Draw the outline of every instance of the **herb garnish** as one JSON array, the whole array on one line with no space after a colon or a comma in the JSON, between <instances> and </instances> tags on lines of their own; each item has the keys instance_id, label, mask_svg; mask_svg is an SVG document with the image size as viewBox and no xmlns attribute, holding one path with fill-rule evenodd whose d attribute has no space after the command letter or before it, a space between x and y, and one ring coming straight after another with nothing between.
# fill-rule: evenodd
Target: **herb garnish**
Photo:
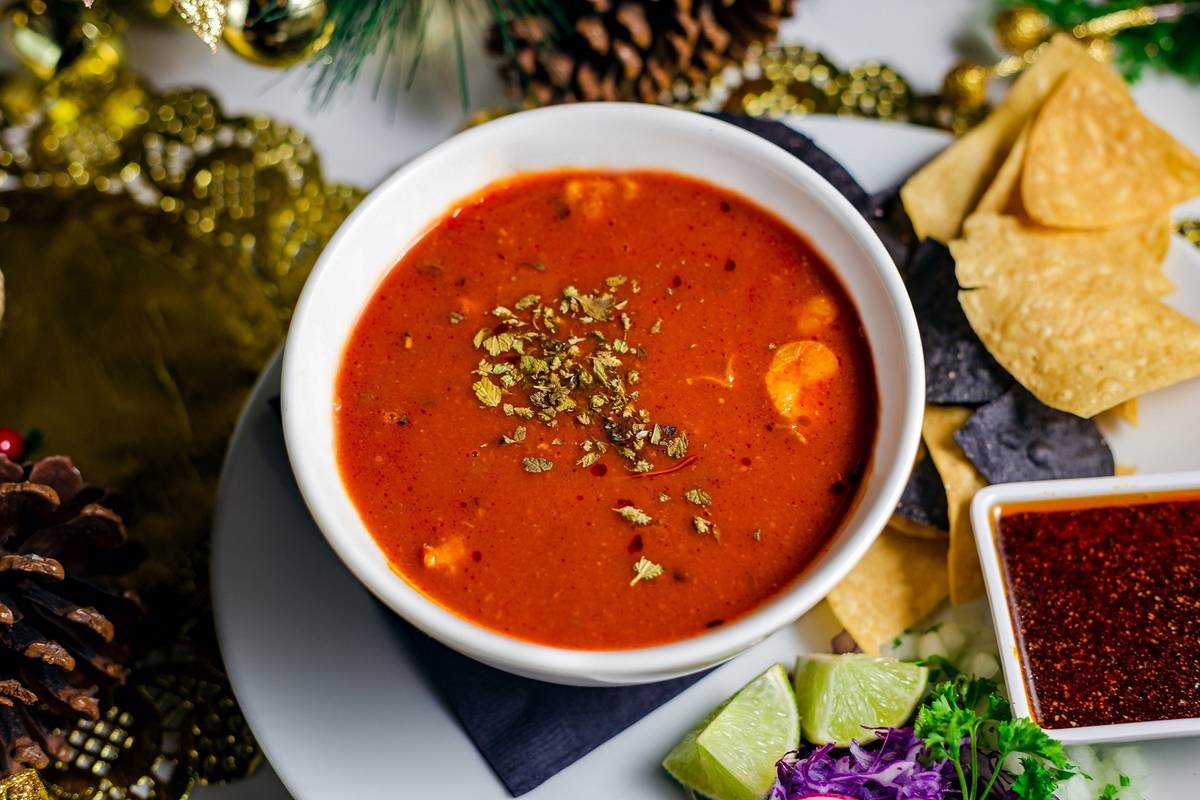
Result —
<instances>
[{"instance_id":1,"label":"herb garnish","mask_svg":"<svg viewBox=\"0 0 1200 800\"><path fill-rule=\"evenodd\" d=\"M1119 787L1110 783L1106 784L1101 793L1096 800L1118 800L1121 788L1126 788L1130 786L1132 782L1128 776L1122 774L1118 776Z\"/></svg>"},{"instance_id":2,"label":"herb garnish","mask_svg":"<svg viewBox=\"0 0 1200 800\"><path fill-rule=\"evenodd\" d=\"M473 384L472 388L480 402L489 407L495 407L501 402L502 396L501 390L487 377L484 377Z\"/></svg>"},{"instance_id":3,"label":"herb garnish","mask_svg":"<svg viewBox=\"0 0 1200 800\"><path fill-rule=\"evenodd\" d=\"M456 325L462 322L464 318L464 315L456 311L451 311L448 315L448 320L451 325Z\"/></svg>"},{"instance_id":4,"label":"herb garnish","mask_svg":"<svg viewBox=\"0 0 1200 800\"><path fill-rule=\"evenodd\" d=\"M644 526L652 522L652 517L639 508L632 506L623 506L612 509L618 514L627 521L635 525Z\"/></svg>"},{"instance_id":5,"label":"herb garnish","mask_svg":"<svg viewBox=\"0 0 1200 800\"><path fill-rule=\"evenodd\" d=\"M712 499L708 492L700 488L693 488L685 492L684 497L690 502L698 506L707 507L711 505Z\"/></svg>"},{"instance_id":6,"label":"herb garnish","mask_svg":"<svg viewBox=\"0 0 1200 800\"><path fill-rule=\"evenodd\" d=\"M636 576L630 581L630 586L636 585L640 581L644 580L648 581L656 578L663 574L663 567L643 557L632 566Z\"/></svg>"},{"instance_id":7,"label":"herb garnish","mask_svg":"<svg viewBox=\"0 0 1200 800\"><path fill-rule=\"evenodd\" d=\"M501 444L508 445L519 443L525 441L527 434L527 430L525 426L517 426L512 435L503 435L501 439Z\"/></svg>"},{"instance_id":8,"label":"herb garnish","mask_svg":"<svg viewBox=\"0 0 1200 800\"><path fill-rule=\"evenodd\" d=\"M696 532L702 535L706 535L711 534L714 538L719 539L719 530L710 520L700 516L694 516L692 520L693 526Z\"/></svg>"},{"instance_id":9,"label":"herb garnish","mask_svg":"<svg viewBox=\"0 0 1200 800\"><path fill-rule=\"evenodd\" d=\"M688 460L688 434L672 425L655 424L646 410L639 407L641 374L633 363L646 357L644 348L623 338L635 324L626 309L629 300L618 297L617 292L631 282L623 275L606 278L604 289L588 293L574 286L564 287L557 299L534 294L523 295L509 307L501 305L490 311L497 321L496 327L478 329L471 342L485 354L474 373L480 377L472 387L483 406L502 407L504 415L537 421L552 429L568 418L589 433L579 443L584 452L575 464L587 469L599 463L609 448L625 462L626 470L637 475L654 473L653 452L678 460ZM515 394L522 404L502 402Z\"/></svg>"},{"instance_id":10,"label":"herb garnish","mask_svg":"<svg viewBox=\"0 0 1200 800\"><path fill-rule=\"evenodd\" d=\"M678 436L669 441L667 447L667 453L669 457L676 459L680 459L686 456L689 444L688 438L685 432L680 432Z\"/></svg>"},{"instance_id":11,"label":"herb garnish","mask_svg":"<svg viewBox=\"0 0 1200 800\"><path fill-rule=\"evenodd\" d=\"M998 693L996 683L987 679L960 675L936 686L929 701L920 708L914 725L915 733L924 743L932 758L951 761L958 779L962 800L986 800L1003 771L1002 766L1011 754L1020 754L1024 772L1016 778L1010 788L1012 793L1023 800L1050 800L1059 782L1075 775L1075 769L1069 762L1061 744L1050 737L1030 719L1013 719L1009 702ZM992 756L981 752L991 749L999 751Z\"/></svg>"},{"instance_id":12,"label":"herb garnish","mask_svg":"<svg viewBox=\"0 0 1200 800\"><path fill-rule=\"evenodd\" d=\"M547 459L540 457L526 457L522 459L523 469L527 472L536 474L550 471L554 463Z\"/></svg>"}]
</instances>

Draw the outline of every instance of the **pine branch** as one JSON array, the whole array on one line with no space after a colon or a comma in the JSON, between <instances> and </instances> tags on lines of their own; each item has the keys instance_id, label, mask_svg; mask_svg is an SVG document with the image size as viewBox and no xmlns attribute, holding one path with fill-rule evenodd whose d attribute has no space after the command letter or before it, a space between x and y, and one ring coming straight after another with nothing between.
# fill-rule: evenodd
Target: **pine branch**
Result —
<instances>
[{"instance_id":1,"label":"pine branch","mask_svg":"<svg viewBox=\"0 0 1200 800\"><path fill-rule=\"evenodd\" d=\"M387 65L395 58L401 60L406 89L412 86L424 55L430 17L442 4L451 16L460 93L465 111L469 101L463 38L465 23L470 19L482 16L492 23L499 23L519 15L542 14L559 25L564 24L556 4L551 0L330 0L330 16L335 26L330 40L315 64L318 73L313 85L313 101L318 106L326 104L340 87L357 80L367 59L381 47L385 48L376 87L378 92Z\"/></svg>"}]
</instances>

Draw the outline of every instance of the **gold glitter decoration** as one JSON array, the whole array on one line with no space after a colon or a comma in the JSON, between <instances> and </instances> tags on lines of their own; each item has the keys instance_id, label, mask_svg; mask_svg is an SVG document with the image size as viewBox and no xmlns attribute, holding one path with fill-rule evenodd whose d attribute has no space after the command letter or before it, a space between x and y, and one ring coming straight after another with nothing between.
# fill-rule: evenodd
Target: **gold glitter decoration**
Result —
<instances>
[{"instance_id":1,"label":"gold glitter decoration","mask_svg":"<svg viewBox=\"0 0 1200 800\"><path fill-rule=\"evenodd\" d=\"M182 19L191 27L198 37L215 52L217 44L221 37L226 14L227 0L175 0L175 7Z\"/></svg>"},{"instance_id":2,"label":"gold glitter decoration","mask_svg":"<svg viewBox=\"0 0 1200 800\"><path fill-rule=\"evenodd\" d=\"M45 789L35 770L27 769L12 776L0 782L0 800L49 800Z\"/></svg>"},{"instance_id":3,"label":"gold glitter decoration","mask_svg":"<svg viewBox=\"0 0 1200 800\"><path fill-rule=\"evenodd\" d=\"M281 341L302 283L325 242L362 196L357 189L325 182L312 146L301 132L264 116L227 117L207 92L186 89L157 94L117 61L84 57L45 84L29 75L0 79L0 237L7 305L0 341L0 420L18 430L41 429L47 452L70 452L87 475L128 492L138 512L131 528L151 556L128 580L144 597L150 615L141 625L129 684L105 696L102 721L65 730L75 750L71 759L45 774L51 796L65 800L181 800L193 784L238 778L255 765L259 754L220 670L208 594L207 539L221 461L246 392Z\"/></svg>"}]
</instances>

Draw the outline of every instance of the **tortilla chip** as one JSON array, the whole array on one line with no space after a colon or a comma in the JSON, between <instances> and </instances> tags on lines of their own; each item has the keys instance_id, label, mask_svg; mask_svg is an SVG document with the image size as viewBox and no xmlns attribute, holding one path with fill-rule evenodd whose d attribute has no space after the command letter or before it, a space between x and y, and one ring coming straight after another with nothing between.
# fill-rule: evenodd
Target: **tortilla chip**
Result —
<instances>
[{"instance_id":1,"label":"tortilla chip","mask_svg":"<svg viewBox=\"0 0 1200 800\"><path fill-rule=\"evenodd\" d=\"M1162 264L1170 244L1171 222L1167 216L1101 231L1070 231L1045 228L1023 218L1007 215L982 213L971 216L964 227L964 239L952 242L950 248L956 263L956 276L963 289L986 285L998 279L1044 281L1048 273L1123 290L1160 296L1171 293L1175 287L1162 271ZM969 254L968 263L962 257Z\"/></svg>"},{"instance_id":2,"label":"tortilla chip","mask_svg":"<svg viewBox=\"0 0 1200 800\"><path fill-rule=\"evenodd\" d=\"M1066 75L1040 111L1030 133L1020 189L1024 208L1032 219L1046 226L1080 229L1106 228L1162 216L1173 206L1200 194L1200 158L1142 114L1124 86L1117 88L1090 69L1075 68Z\"/></svg>"},{"instance_id":3,"label":"tortilla chip","mask_svg":"<svg viewBox=\"0 0 1200 800\"><path fill-rule=\"evenodd\" d=\"M981 123L927 164L907 181L901 191L901 198L919 239L932 238L947 242L958 236L963 221L982 196L1025 125L1065 74L1080 63L1094 64L1086 50L1070 35L1058 34L1044 49L1034 64L1016 80L1004 101Z\"/></svg>"},{"instance_id":4,"label":"tortilla chip","mask_svg":"<svg viewBox=\"0 0 1200 800\"><path fill-rule=\"evenodd\" d=\"M956 278L954 260L946 246L936 240L928 240L918 245L908 265L906 283L917 319L925 366L926 402L940 404L976 404L988 402L1003 394L1012 384L1012 379L994 359L971 327L957 300L959 286Z\"/></svg>"},{"instance_id":5,"label":"tortilla chip","mask_svg":"<svg viewBox=\"0 0 1200 800\"><path fill-rule=\"evenodd\" d=\"M944 538L949 528L946 494L940 476L927 453L918 460L903 491L899 502L889 524L905 534L925 537Z\"/></svg>"},{"instance_id":6,"label":"tortilla chip","mask_svg":"<svg viewBox=\"0 0 1200 800\"><path fill-rule=\"evenodd\" d=\"M1010 217L982 214L967 220L964 239L951 243L961 290L958 298L972 327L999 363L1046 405L1082 417L1090 417L1125 400L1200 374L1200 325L1159 301L1153 295L1162 291L1161 273L1142 264L1122 262L1119 249L1130 245L1116 232L1081 234L1043 231Z\"/></svg>"},{"instance_id":7,"label":"tortilla chip","mask_svg":"<svg viewBox=\"0 0 1200 800\"><path fill-rule=\"evenodd\" d=\"M1137 426L1139 422L1139 418L1138 397L1132 397L1117 406L1113 409L1119 417L1131 426Z\"/></svg>"},{"instance_id":8,"label":"tortilla chip","mask_svg":"<svg viewBox=\"0 0 1200 800\"><path fill-rule=\"evenodd\" d=\"M954 406L926 406L923 430L925 444L946 488L949 524L948 563L949 595L952 603L961 604L981 596L985 590L970 518L969 507L975 493L986 486L987 482L966 457L954 438L954 434L972 414L972 409Z\"/></svg>"},{"instance_id":9,"label":"tortilla chip","mask_svg":"<svg viewBox=\"0 0 1200 800\"><path fill-rule=\"evenodd\" d=\"M1020 194L1020 184L1031 123L1027 121L992 181L976 206L973 213L988 212L1024 215Z\"/></svg>"},{"instance_id":10,"label":"tortilla chip","mask_svg":"<svg viewBox=\"0 0 1200 800\"><path fill-rule=\"evenodd\" d=\"M979 408L955 434L955 440L982 475L991 483L1108 476L1113 475L1114 463L1112 452L1093 420L1085 419L1047 407L1018 384L1001 397Z\"/></svg>"},{"instance_id":11,"label":"tortilla chip","mask_svg":"<svg viewBox=\"0 0 1200 800\"><path fill-rule=\"evenodd\" d=\"M887 527L862 559L832 591L827 599L835 615L862 650L877 656L882 646L918 622L937 607L947 595L947 541L915 538Z\"/></svg>"}]
</instances>

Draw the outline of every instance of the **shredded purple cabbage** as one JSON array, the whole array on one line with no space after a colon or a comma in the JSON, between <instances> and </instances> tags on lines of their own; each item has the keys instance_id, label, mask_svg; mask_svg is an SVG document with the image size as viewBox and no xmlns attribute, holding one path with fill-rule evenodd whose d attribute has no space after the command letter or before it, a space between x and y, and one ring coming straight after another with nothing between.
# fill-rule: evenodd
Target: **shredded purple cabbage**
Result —
<instances>
[{"instance_id":1,"label":"shredded purple cabbage","mask_svg":"<svg viewBox=\"0 0 1200 800\"><path fill-rule=\"evenodd\" d=\"M941 800L957 794L953 764L947 761L931 766L921 764L925 749L910 727L879 730L879 742L863 746L853 743L845 754L834 758L832 744L791 753L777 763L778 778L768 800L798 800L814 794L840 794L860 800Z\"/></svg>"}]
</instances>

